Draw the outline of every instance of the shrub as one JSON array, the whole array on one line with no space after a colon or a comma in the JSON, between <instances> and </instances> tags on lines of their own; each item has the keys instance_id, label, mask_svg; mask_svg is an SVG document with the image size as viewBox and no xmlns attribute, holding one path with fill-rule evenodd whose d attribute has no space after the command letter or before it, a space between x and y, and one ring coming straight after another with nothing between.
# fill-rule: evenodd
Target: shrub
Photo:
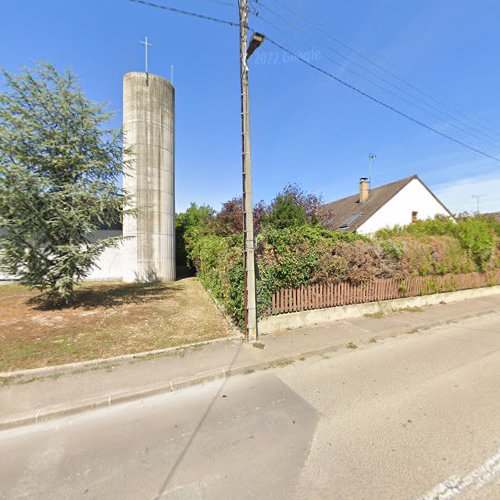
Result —
<instances>
[{"instance_id":1,"label":"shrub","mask_svg":"<svg viewBox=\"0 0 500 500\"><path fill-rule=\"evenodd\" d=\"M360 283L380 278L397 277L402 279L402 291L406 287L404 278L415 275L426 276L463 273L493 269L498 265L498 227L488 220L460 220L456 223L444 218L420 222L411 226L379 231L374 239L356 234L330 231L310 222L304 204L299 210L291 209L290 196L285 194L286 203L274 200L276 218L263 221L256 248L257 277L257 304L259 316L266 315L269 311L274 292L281 288L295 288L312 283L333 283L341 281ZM216 225L205 224L203 231L193 232L189 245L190 253L200 279L216 298L225 305L227 312L233 316L241 327L244 322L244 289L243 238L240 232L233 234ZM429 283L427 292L454 289L453 275L446 283L439 282ZM239 211L231 209L238 206L237 200L232 200L222 220L231 221ZM296 221L284 228L283 220ZM224 229L235 225L231 223L221 225Z\"/></svg>"},{"instance_id":2,"label":"shrub","mask_svg":"<svg viewBox=\"0 0 500 500\"><path fill-rule=\"evenodd\" d=\"M207 205L198 205L191 203L190 207L183 213L176 214L176 241L177 263L180 265L185 265L189 267L194 267L193 258L194 247L202 236L213 233L213 223L215 211L213 208Z\"/></svg>"},{"instance_id":3,"label":"shrub","mask_svg":"<svg viewBox=\"0 0 500 500\"><path fill-rule=\"evenodd\" d=\"M389 239L399 236L444 236L455 237L460 244L461 248L469 254L479 271L485 271L498 266L499 255L500 225L494 220L484 216L466 217L459 218L456 222L452 219L445 217L439 216L434 219L420 221L404 227L398 226L391 229L383 229L377 232L375 236L381 239Z\"/></svg>"},{"instance_id":4,"label":"shrub","mask_svg":"<svg viewBox=\"0 0 500 500\"><path fill-rule=\"evenodd\" d=\"M394 262L399 262L402 260L404 253L404 246L401 241L394 239L385 239L387 240L382 239L380 242L380 246L382 253L383 257Z\"/></svg>"}]
</instances>

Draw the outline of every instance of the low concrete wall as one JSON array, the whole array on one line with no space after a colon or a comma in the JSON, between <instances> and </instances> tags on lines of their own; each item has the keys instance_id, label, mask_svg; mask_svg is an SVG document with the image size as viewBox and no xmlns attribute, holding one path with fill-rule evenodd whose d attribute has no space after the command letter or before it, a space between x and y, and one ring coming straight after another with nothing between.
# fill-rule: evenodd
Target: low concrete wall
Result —
<instances>
[{"instance_id":1,"label":"low concrete wall","mask_svg":"<svg viewBox=\"0 0 500 500\"><path fill-rule=\"evenodd\" d=\"M267 317L259 321L259 334L266 334L344 319L382 312L389 312L410 307L418 307L438 304L442 302L450 302L500 294L500 285L490 287L435 294L376 302L335 307L290 313Z\"/></svg>"}]
</instances>

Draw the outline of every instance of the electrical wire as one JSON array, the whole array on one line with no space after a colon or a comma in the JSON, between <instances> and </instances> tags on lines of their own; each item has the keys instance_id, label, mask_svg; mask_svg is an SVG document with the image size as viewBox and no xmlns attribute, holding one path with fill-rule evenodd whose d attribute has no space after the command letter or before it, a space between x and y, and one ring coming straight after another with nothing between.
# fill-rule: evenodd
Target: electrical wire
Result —
<instances>
[{"instance_id":1,"label":"electrical wire","mask_svg":"<svg viewBox=\"0 0 500 500\"><path fill-rule=\"evenodd\" d=\"M292 28L292 32L301 31L314 40L367 73L386 84L395 89L397 91L390 90L385 87L346 65L341 63L337 60L332 58L327 54L322 55L333 63L338 66L397 98L422 111L437 120L442 121L446 121L448 125L463 133L499 150L500 146L497 137L493 140L486 134L475 127L456 119L453 115L427 102L423 99L410 93L403 87L378 74L355 60L343 54L324 41L308 33L302 27L292 24L291 22L274 11L261 2L259 6L268 11ZM262 15L258 18L273 27L291 38L290 34ZM412 101L416 100L419 104Z\"/></svg>"},{"instance_id":2,"label":"electrical wire","mask_svg":"<svg viewBox=\"0 0 500 500\"><path fill-rule=\"evenodd\" d=\"M425 107L412 101L412 96L399 88L399 90L403 92L403 95L386 88L381 84L367 77L359 72L348 67L340 63L328 55L323 53L323 57L324 57L334 64L364 80L375 87L392 96L422 111L437 120L441 121L445 121L443 117L436 114ZM496 148L500 148L499 144L466 129L454 123L446 121L447 124L468 136L471 136L484 143ZM259 19L273 27L290 38L295 38L284 30L261 15Z\"/></svg>"},{"instance_id":3,"label":"electrical wire","mask_svg":"<svg viewBox=\"0 0 500 500\"><path fill-rule=\"evenodd\" d=\"M217 18L203 14L198 13L172 7L144 0L129 0L130 2L143 5L150 7L159 9L175 13L193 17L214 22L227 25L234 27L239 27L239 22L235 22L228 20Z\"/></svg>"},{"instance_id":4,"label":"electrical wire","mask_svg":"<svg viewBox=\"0 0 500 500\"><path fill-rule=\"evenodd\" d=\"M498 134L490 131L491 127L486 125L476 118L468 115L434 96L401 76L380 64L374 61L358 50L330 34L330 33L323 29L301 14L297 12L279 0L272 0L278 5L296 17L327 37L331 40L345 49L355 54L370 64L382 71L390 75L408 87L432 100L437 104L445 107L454 113L461 116L467 120L474 122L482 128L493 140L497 140ZM403 72L393 64L388 64L401 73ZM262 1L258 5L263 6ZM377 54L373 54L377 57Z\"/></svg>"},{"instance_id":5,"label":"electrical wire","mask_svg":"<svg viewBox=\"0 0 500 500\"><path fill-rule=\"evenodd\" d=\"M485 157L500 163L500 158L494 156L464 142L429 125L422 121L375 97L318 66L306 60L298 54L272 39L266 36L267 41L292 57L313 69L339 83L347 88L408 120L424 128L465 148ZM239 27L239 23L231 21L213 17L198 13L175 8L143 0L127 0L131 2L175 13L189 16L235 27Z\"/></svg>"},{"instance_id":6,"label":"electrical wire","mask_svg":"<svg viewBox=\"0 0 500 500\"><path fill-rule=\"evenodd\" d=\"M500 163L500 158L494 156L449 135L419 120L389 104L377 98L372 96L366 92L336 76L324 69L306 60L296 53L290 50L267 36L266 37L267 41L286 53L290 55L299 61L334 80L346 87L372 101L386 108L420 126L426 129L452 141L462 146L483 156L498 162Z\"/></svg>"}]
</instances>

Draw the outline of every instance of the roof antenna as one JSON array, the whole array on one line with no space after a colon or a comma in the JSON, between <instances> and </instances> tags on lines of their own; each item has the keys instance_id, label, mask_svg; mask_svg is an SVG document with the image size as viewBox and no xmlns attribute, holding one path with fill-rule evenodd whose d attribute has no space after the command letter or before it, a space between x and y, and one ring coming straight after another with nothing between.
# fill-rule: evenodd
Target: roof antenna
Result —
<instances>
[{"instance_id":1,"label":"roof antenna","mask_svg":"<svg viewBox=\"0 0 500 500\"><path fill-rule=\"evenodd\" d=\"M368 179L370 184L370 188L372 185L372 177L373 163L377 156L375 153L371 153L368 157L369 161L369 174Z\"/></svg>"}]
</instances>

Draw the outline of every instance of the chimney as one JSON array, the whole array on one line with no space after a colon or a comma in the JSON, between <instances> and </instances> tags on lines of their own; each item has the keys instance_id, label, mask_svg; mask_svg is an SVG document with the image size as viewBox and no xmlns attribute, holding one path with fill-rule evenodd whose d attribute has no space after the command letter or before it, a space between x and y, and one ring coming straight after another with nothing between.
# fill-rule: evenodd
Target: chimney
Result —
<instances>
[{"instance_id":1,"label":"chimney","mask_svg":"<svg viewBox=\"0 0 500 500\"><path fill-rule=\"evenodd\" d=\"M359 203L363 203L368 200L369 194L369 182L368 178L360 178L360 184L359 199Z\"/></svg>"}]
</instances>

